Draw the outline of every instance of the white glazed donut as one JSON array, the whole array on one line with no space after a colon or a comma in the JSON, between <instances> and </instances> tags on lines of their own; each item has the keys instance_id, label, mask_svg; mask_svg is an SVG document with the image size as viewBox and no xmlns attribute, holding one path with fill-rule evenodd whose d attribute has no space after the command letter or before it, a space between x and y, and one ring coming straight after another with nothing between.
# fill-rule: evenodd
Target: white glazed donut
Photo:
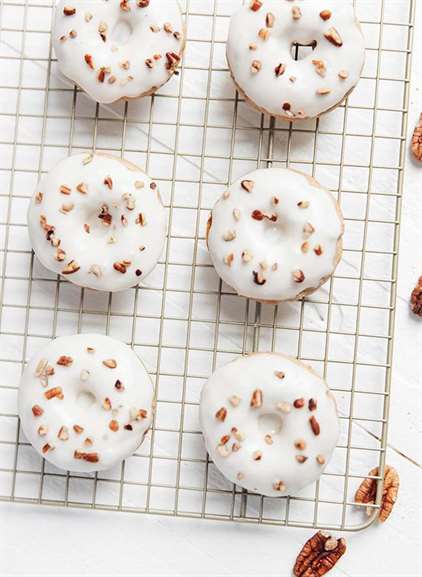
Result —
<instances>
[{"instance_id":1,"label":"white glazed donut","mask_svg":"<svg viewBox=\"0 0 422 577\"><path fill-rule=\"evenodd\" d=\"M339 436L339 421L334 397L323 380L307 366L300 362L277 353L259 353L239 358L216 370L202 390L200 405L200 422L207 449L216 466L227 479L250 491L269 496L293 495L320 477L333 452Z\"/></svg>"},{"instance_id":2,"label":"white glazed donut","mask_svg":"<svg viewBox=\"0 0 422 577\"><path fill-rule=\"evenodd\" d=\"M71 281L81 286L104 291L118 291L137 285L156 265L164 246L166 231L166 216L159 194L157 184L138 168L129 162L103 154L78 154L64 159L42 179L30 203L28 214L29 233L34 251L44 266L55 273L64 275Z\"/></svg>"},{"instance_id":3,"label":"white glazed donut","mask_svg":"<svg viewBox=\"0 0 422 577\"><path fill-rule=\"evenodd\" d=\"M257 170L232 184L215 205L208 226L208 245L211 258L219 276L240 295L263 302L276 302L302 298L317 290L333 273L341 257L342 251L343 219L337 203L329 191L324 189L311 177L296 171L280 168L269 168Z\"/></svg>"},{"instance_id":4,"label":"white glazed donut","mask_svg":"<svg viewBox=\"0 0 422 577\"><path fill-rule=\"evenodd\" d=\"M365 59L365 47L363 35L351 4L343 0L305 0L293 2L289 0L251 0L232 16L227 47L227 59L235 84L247 101L259 110L277 117L294 120L316 117L340 104L359 81ZM295 60L292 55L292 47L296 44L315 46L311 54L300 60Z\"/></svg>"},{"instance_id":5,"label":"white glazed donut","mask_svg":"<svg viewBox=\"0 0 422 577\"><path fill-rule=\"evenodd\" d=\"M185 43L184 25L178 0L61 0L57 5L53 33L53 41L59 67L63 74L82 88L96 101L102 103L110 103L123 98L135 98L153 93L174 74L181 58Z\"/></svg>"},{"instance_id":6,"label":"white glazed donut","mask_svg":"<svg viewBox=\"0 0 422 577\"><path fill-rule=\"evenodd\" d=\"M19 413L24 433L36 450L51 463L64 470L91 472L112 468L136 451L151 425L153 410L153 386L146 370L136 354L125 344L109 337L97 334L80 334L54 339L28 363L23 374L19 391Z\"/></svg>"}]
</instances>

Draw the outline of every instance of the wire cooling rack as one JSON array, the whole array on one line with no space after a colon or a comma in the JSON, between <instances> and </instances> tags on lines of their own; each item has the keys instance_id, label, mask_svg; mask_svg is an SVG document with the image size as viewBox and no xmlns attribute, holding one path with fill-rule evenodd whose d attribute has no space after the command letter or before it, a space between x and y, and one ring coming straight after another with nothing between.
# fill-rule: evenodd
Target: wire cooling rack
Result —
<instances>
[{"instance_id":1,"label":"wire cooling rack","mask_svg":"<svg viewBox=\"0 0 422 577\"><path fill-rule=\"evenodd\" d=\"M378 499L369 518L354 503L354 490L373 466L384 467L389 406L399 232L414 14L414 0L356 0L354 4L367 40L367 61L361 82L345 104L319 120L292 125L263 117L249 108L234 91L224 56L229 17L243 0L184 0L189 42L180 73L152 98L100 107L60 76L50 47L52 0L0 0L0 245L1 249L0 402L0 500L293 526L357 530L369 525L377 517L383 476L379 477ZM198 425L197 410L200 388L214 368L244 352L269 349L282 351L308 362L327 379L337 398L342 424L341 438L333 458L320 481L294 498L272 499L250 494L226 482L206 456ZM40 176L67 154L94 149L124 156L142 167L159 183L168 210L169 236L163 258L155 272L139 288L112 295L80 289L44 269L32 255L26 228L26 206ZM118 468L98 475L65 474L40 459L20 431L16 402L19 377L28 358L53 337L80 331L106 332L129 343L144 360L156 385L157 409L153 429L137 453ZM334 278L309 300L273 306L256 304L237 296L217 278L206 251L204 233L209 210L228 183L257 166L290 166L312 174L339 197L346 219L345 254Z\"/></svg>"}]
</instances>

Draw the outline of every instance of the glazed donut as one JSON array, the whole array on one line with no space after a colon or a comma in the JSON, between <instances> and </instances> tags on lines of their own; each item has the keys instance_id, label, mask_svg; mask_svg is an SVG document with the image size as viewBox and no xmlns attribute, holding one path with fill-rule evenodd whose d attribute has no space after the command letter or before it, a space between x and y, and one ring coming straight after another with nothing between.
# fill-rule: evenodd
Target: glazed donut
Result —
<instances>
[{"instance_id":1,"label":"glazed donut","mask_svg":"<svg viewBox=\"0 0 422 577\"><path fill-rule=\"evenodd\" d=\"M280 168L268 168L257 170L234 183L214 206L208 225L207 240L211 259L219 276L240 295L263 302L277 302L303 298L318 289L333 274L342 254L343 219L338 205L331 193L323 188L311 177L296 171Z\"/></svg>"},{"instance_id":2,"label":"glazed donut","mask_svg":"<svg viewBox=\"0 0 422 577\"><path fill-rule=\"evenodd\" d=\"M78 154L64 159L43 178L29 205L28 218L29 233L34 251L43 265L55 273L64 275L71 281L80 286L106 291L118 291L137 285L156 265L164 246L166 231L166 216L159 194L157 184L132 163L107 155L97 154Z\"/></svg>"},{"instance_id":3,"label":"glazed donut","mask_svg":"<svg viewBox=\"0 0 422 577\"><path fill-rule=\"evenodd\" d=\"M277 353L259 353L238 358L215 371L202 390L200 404L200 422L207 449L216 466L224 476L232 482L250 491L269 496L293 495L320 477L333 452L339 436L339 421L334 397L323 380L307 366L296 360Z\"/></svg>"},{"instance_id":4,"label":"glazed donut","mask_svg":"<svg viewBox=\"0 0 422 577\"><path fill-rule=\"evenodd\" d=\"M153 410L153 387L147 372L136 354L125 344L109 337L97 334L80 334L54 339L28 363L24 371L19 390L19 413L23 430L27 438L42 457L61 469L88 473L112 468L136 451L151 425Z\"/></svg>"},{"instance_id":5,"label":"glazed donut","mask_svg":"<svg viewBox=\"0 0 422 577\"><path fill-rule=\"evenodd\" d=\"M123 98L136 98L154 93L162 85L175 73L183 53L185 42L184 26L181 11L177 0L111 0L62 0L57 4L53 32L53 43L61 72L84 90L95 100L100 103L111 103Z\"/></svg>"},{"instance_id":6,"label":"glazed donut","mask_svg":"<svg viewBox=\"0 0 422 577\"><path fill-rule=\"evenodd\" d=\"M293 2L289 0L251 0L238 11L231 19L227 48L227 59L234 82L246 101L262 112L291 121L316 117L340 104L359 82L365 59L365 46L362 31L351 4L343 1L323 0L305 0ZM314 50L302 59L296 61L291 54L296 44L310 46Z\"/></svg>"}]
</instances>

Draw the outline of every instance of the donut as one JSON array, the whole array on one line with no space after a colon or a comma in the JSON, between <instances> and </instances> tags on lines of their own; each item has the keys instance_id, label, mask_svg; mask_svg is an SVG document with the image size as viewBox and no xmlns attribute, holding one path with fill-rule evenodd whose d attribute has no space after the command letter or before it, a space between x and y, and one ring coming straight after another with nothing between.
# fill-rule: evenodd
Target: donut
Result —
<instances>
[{"instance_id":1,"label":"donut","mask_svg":"<svg viewBox=\"0 0 422 577\"><path fill-rule=\"evenodd\" d=\"M77 285L104 291L120 291L136 285L155 267L163 249L166 233L166 217L156 183L134 165L126 161L104 154L75 154L59 162L41 181L31 200L28 211L28 224L30 237L35 253L44 266L55 273L63 275Z\"/></svg>"},{"instance_id":2,"label":"donut","mask_svg":"<svg viewBox=\"0 0 422 577\"><path fill-rule=\"evenodd\" d=\"M240 295L262 302L277 302L303 298L318 289L333 274L342 254L343 217L336 201L329 191L322 188L312 177L293 170L280 168L257 169L231 185L214 206L208 225L207 242L211 259L219 276Z\"/></svg>"},{"instance_id":3,"label":"donut","mask_svg":"<svg viewBox=\"0 0 422 577\"><path fill-rule=\"evenodd\" d=\"M199 410L200 422L207 449L217 468L230 481L250 491L269 496L279 496L292 495L319 479L331 457L339 436L339 423L335 399L325 383L311 368L296 360L277 353L259 353L241 357L217 369L204 386L201 395Z\"/></svg>"},{"instance_id":4,"label":"donut","mask_svg":"<svg viewBox=\"0 0 422 577\"><path fill-rule=\"evenodd\" d=\"M136 354L127 345L110 337L97 334L79 334L57 338L49 342L26 366L20 384L18 401L21 424L26 437L40 455L60 469L83 472L92 472L112 468L136 451L151 425L153 412L153 386L146 370Z\"/></svg>"},{"instance_id":5,"label":"donut","mask_svg":"<svg viewBox=\"0 0 422 577\"><path fill-rule=\"evenodd\" d=\"M185 44L184 24L178 1L158 0L95 0L62 0L56 6L52 37L60 71L84 90L98 103L111 103L121 99L135 98L152 94L175 74L181 59Z\"/></svg>"},{"instance_id":6,"label":"donut","mask_svg":"<svg viewBox=\"0 0 422 577\"><path fill-rule=\"evenodd\" d=\"M307 0L293 2L289 0L251 0L231 17L227 47L227 58L230 71L237 88L245 100L261 112L292 121L316 117L338 106L354 88L360 79L365 60L365 44L363 35L352 5L345 1L321 0ZM309 53L297 61L293 55L297 44L309 47Z\"/></svg>"}]
</instances>

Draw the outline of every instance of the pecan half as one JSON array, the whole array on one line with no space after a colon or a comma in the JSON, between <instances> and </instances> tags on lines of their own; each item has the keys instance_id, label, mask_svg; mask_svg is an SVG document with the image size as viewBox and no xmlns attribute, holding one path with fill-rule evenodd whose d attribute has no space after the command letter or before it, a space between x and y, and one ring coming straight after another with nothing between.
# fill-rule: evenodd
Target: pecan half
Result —
<instances>
[{"instance_id":1,"label":"pecan half","mask_svg":"<svg viewBox=\"0 0 422 577\"><path fill-rule=\"evenodd\" d=\"M325 534L322 532L318 532L306 542L298 556L294 567L293 572L296 577L321 577L331 570L346 551L346 543L344 539L337 539Z\"/></svg>"},{"instance_id":2,"label":"pecan half","mask_svg":"<svg viewBox=\"0 0 422 577\"><path fill-rule=\"evenodd\" d=\"M422 276L418 279L418 283L413 291L411 295L411 308L414 314L418 316L422 317Z\"/></svg>"},{"instance_id":3,"label":"pecan half","mask_svg":"<svg viewBox=\"0 0 422 577\"><path fill-rule=\"evenodd\" d=\"M414 156L418 161L422 161L422 113L420 116L419 122L415 129L412 140L411 148Z\"/></svg>"},{"instance_id":4,"label":"pecan half","mask_svg":"<svg viewBox=\"0 0 422 577\"><path fill-rule=\"evenodd\" d=\"M382 499L381 502L381 507L379 515L379 520L384 523L390 515L397 499L400 482L398 472L393 467L386 465ZM374 504L376 499L377 484L377 480L369 477L379 476L379 470L377 466L369 472L369 476L361 484L355 494L355 503ZM369 516L371 513L371 509L368 509Z\"/></svg>"}]
</instances>

